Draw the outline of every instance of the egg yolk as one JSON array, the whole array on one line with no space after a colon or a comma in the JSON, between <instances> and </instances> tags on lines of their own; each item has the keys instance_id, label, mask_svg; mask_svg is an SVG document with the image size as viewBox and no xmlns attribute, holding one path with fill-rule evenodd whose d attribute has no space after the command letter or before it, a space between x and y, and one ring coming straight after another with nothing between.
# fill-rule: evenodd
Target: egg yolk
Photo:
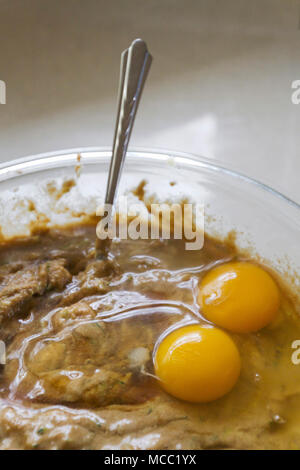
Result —
<instances>
[{"instance_id":1,"label":"egg yolk","mask_svg":"<svg viewBox=\"0 0 300 470\"><path fill-rule=\"evenodd\" d=\"M249 262L231 262L219 266L213 269L205 275L200 285L198 301L204 315L208 320L219 326L234 332L241 333L254 332L259 330L267 325L274 320L278 311L280 301L279 290L274 280L265 270L258 266Z\"/></svg>"},{"instance_id":2,"label":"egg yolk","mask_svg":"<svg viewBox=\"0 0 300 470\"><path fill-rule=\"evenodd\" d=\"M154 362L156 375L161 381L161 385L165 391L177 398L191 402L209 402L220 398L231 390L239 377L241 364L239 352L231 338L221 330L213 326L191 325L175 330L165 337L159 345L155 355Z\"/></svg>"}]
</instances>

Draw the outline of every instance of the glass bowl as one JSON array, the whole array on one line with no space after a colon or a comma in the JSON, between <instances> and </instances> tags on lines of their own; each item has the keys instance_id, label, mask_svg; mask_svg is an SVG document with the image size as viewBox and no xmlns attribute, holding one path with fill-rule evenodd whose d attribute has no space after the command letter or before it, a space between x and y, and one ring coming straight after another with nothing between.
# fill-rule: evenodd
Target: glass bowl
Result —
<instances>
[{"instance_id":1,"label":"glass bowl","mask_svg":"<svg viewBox=\"0 0 300 470\"><path fill-rule=\"evenodd\" d=\"M205 216L205 232L223 239L229 236L234 237L236 243L241 250L247 250L279 272L289 284L293 284L294 292L299 293L300 283L300 252L299 248L300 228L300 206L276 191L254 180L211 163L205 159L177 152L139 149L128 152L119 190L119 196L135 188L143 180L147 180L146 195L154 195L158 202L172 201L177 202L187 199L204 204ZM111 153L109 149L93 148L82 148L34 156L13 161L0 165L0 225L2 238L6 239L10 237L28 235L36 225L41 224L49 226L84 220L86 216L94 214L97 206L103 201Z\"/></svg>"}]
</instances>

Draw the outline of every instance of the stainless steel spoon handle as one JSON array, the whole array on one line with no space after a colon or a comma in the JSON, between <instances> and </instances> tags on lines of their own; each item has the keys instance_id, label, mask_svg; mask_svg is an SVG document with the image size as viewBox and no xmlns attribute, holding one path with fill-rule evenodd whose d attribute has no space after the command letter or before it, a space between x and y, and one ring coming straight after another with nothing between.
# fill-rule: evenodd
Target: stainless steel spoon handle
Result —
<instances>
[{"instance_id":1,"label":"stainless steel spoon handle","mask_svg":"<svg viewBox=\"0 0 300 470\"><path fill-rule=\"evenodd\" d=\"M121 56L121 61L117 117L113 143L113 148L105 199L105 204L113 204L121 174L126 154L132 130L137 110L143 89L152 61L152 57L147 49L146 43L140 39L135 39L129 48L124 51Z\"/></svg>"}]
</instances>

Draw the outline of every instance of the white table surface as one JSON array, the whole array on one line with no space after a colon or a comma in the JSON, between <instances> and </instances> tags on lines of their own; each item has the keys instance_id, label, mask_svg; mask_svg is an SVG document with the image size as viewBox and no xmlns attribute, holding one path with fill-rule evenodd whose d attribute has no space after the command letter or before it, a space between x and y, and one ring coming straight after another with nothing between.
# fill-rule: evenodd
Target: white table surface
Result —
<instances>
[{"instance_id":1,"label":"white table surface","mask_svg":"<svg viewBox=\"0 0 300 470\"><path fill-rule=\"evenodd\" d=\"M120 53L136 37L144 37L154 58L131 142L132 146L158 147L195 153L247 174L276 188L300 203L300 106L291 103L291 83L300 78L300 52L299 1L293 0L124 0L0 0L0 79L7 83L7 103L0 106L0 161L43 152L79 146L111 145L116 104Z\"/></svg>"}]
</instances>

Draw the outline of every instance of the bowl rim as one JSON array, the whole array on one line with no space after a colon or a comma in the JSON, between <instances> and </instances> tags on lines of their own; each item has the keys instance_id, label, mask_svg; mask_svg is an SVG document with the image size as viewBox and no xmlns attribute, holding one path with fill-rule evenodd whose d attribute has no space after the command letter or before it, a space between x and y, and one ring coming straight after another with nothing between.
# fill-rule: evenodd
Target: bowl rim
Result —
<instances>
[{"instance_id":1,"label":"bowl rim","mask_svg":"<svg viewBox=\"0 0 300 470\"><path fill-rule=\"evenodd\" d=\"M238 171L232 170L220 164L215 160L212 164L211 160L196 154L166 149L142 147L130 147L126 153L129 158L142 154L146 157L155 160L164 160L166 161L171 159L175 162L189 166L196 166L200 168L204 168L233 177L254 186L283 201L295 209L300 210L300 204L274 188L254 178L248 176ZM100 158L98 157L110 158L112 150L110 146L95 146L93 147L80 147L70 148L42 153L14 159L0 164L0 182L13 177L22 176L23 173L30 173L30 170L37 171L41 170L44 166L46 161L54 165L55 163L59 166L65 166L66 160L73 164L79 155L83 158L91 157ZM65 157L64 161L60 160L63 155Z\"/></svg>"}]
</instances>

